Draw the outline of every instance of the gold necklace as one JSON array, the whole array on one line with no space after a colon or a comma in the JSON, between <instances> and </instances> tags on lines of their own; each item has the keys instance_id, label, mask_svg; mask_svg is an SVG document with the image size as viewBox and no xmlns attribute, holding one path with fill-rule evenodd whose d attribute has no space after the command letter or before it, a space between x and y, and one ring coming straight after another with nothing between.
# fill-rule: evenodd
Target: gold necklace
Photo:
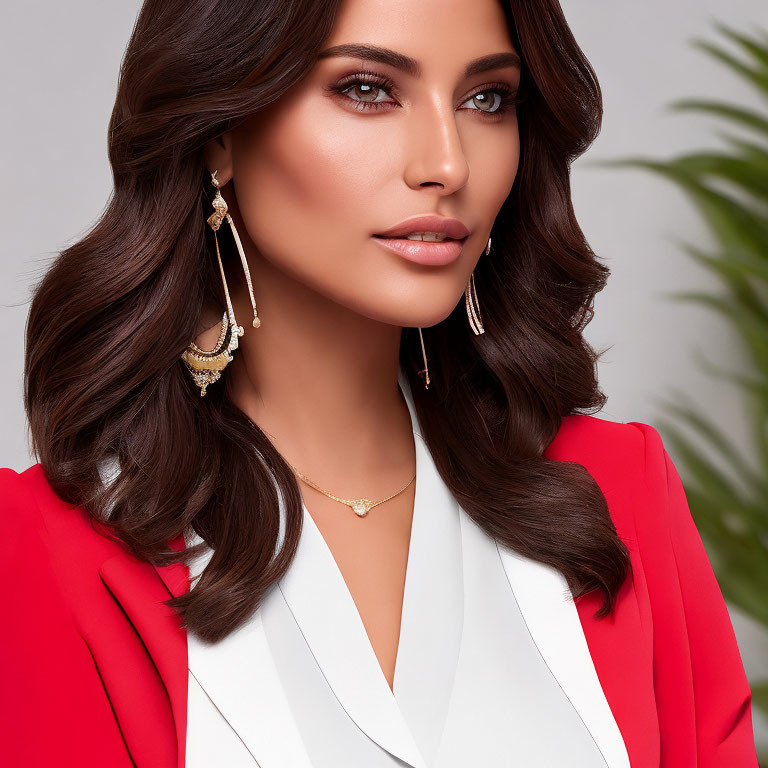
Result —
<instances>
[{"instance_id":1,"label":"gold necklace","mask_svg":"<svg viewBox=\"0 0 768 768\"><path fill-rule=\"evenodd\" d=\"M298 476L305 482L328 497L334 500L349 506L359 517L363 517L367 515L370 509L391 499L403 492L415 481L416 475L400 489L394 493L380 500L376 501L367 498L349 499L341 498L325 490L316 484L304 475L291 463L287 462ZM269 436L274 439L273 435L262 428L261 429Z\"/></svg>"}]
</instances>

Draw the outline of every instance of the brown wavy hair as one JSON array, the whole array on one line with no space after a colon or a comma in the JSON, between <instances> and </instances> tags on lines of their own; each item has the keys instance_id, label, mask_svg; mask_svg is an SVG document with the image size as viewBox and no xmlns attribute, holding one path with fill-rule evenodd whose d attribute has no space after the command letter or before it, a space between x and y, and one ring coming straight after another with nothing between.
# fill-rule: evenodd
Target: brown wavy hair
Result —
<instances>
[{"instance_id":1,"label":"brown wavy hair","mask_svg":"<svg viewBox=\"0 0 768 768\"><path fill-rule=\"evenodd\" d=\"M55 493L68 502L82 506L135 556L159 566L188 559L206 545L175 552L169 543L182 532L197 531L216 551L194 590L169 601L187 629L212 642L232 632L255 611L267 589L286 572L296 551L302 524L301 494L293 472L259 427L232 402L225 383L201 398L179 357L197 333L203 301L224 303L207 216L211 209L202 150L207 142L271 103L309 72L333 26L337 0L267 0L230 4L219 0L145 0L124 56L107 139L115 189L99 220L84 237L60 253L34 289L27 326L24 393L33 448ZM597 354L581 336L610 271L596 259L576 221L570 197L570 163L595 140L602 118L601 92L593 70L573 38L557 0L507 0L503 6L514 44L522 58L521 103L518 108L521 154L517 177L492 229L494 252L474 270L487 332L476 338L466 322L461 301L445 320L426 330L434 382L427 393L416 373L421 363L417 330L403 328L400 361L409 380L424 436L440 473L463 508L484 530L515 551L560 570L575 597L598 588L605 597L596 617L607 617L631 567L627 548L618 537L601 490L583 466L542 456L567 414L600 410L606 399L596 380ZM116 458L121 469L114 483L104 484L98 468ZM281 543L278 490L285 501L284 538Z\"/></svg>"}]
</instances>

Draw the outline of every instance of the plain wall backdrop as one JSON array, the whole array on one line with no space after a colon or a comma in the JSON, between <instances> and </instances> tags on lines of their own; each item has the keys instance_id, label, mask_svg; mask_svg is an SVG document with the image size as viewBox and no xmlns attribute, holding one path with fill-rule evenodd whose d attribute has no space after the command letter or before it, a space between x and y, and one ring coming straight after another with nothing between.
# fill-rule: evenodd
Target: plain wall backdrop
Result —
<instances>
[{"instance_id":1,"label":"plain wall backdrop","mask_svg":"<svg viewBox=\"0 0 768 768\"><path fill-rule=\"evenodd\" d=\"M706 227L679 190L644 171L593 167L591 161L629 155L665 158L683 151L716 146L716 122L699 115L667 112L664 105L683 97L721 98L764 108L755 93L689 43L692 37L715 38L714 18L745 31L768 26L768 4L763 0L644 0L561 0L577 40L594 67L603 90L605 111L603 129L593 147L573 165L573 196L577 217L592 247L613 272L607 287L596 299L596 315L587 329L587 338L598 349L609 347L600 361L600 382L609 399L600 416L611 420L656 423L660 399L676 389L688 393L691 403L707 411L740 444L749 437L739 394L703 372L695 357L702 353L719 366L741 368L744 358L733 333L717 316L698 307L666 300L666 292L684 289L716 290L718 284L674 244L673 236L706 247L711 243ZM0 264L0 300L2 347L0 465L21 471L36 460L28 453L22 397L24 331L31 287L57 252L81 237L103 210L112 188L105 140L121 59L141 3L136 0L108 3L91 0L27 0L23 3L4 3L0 64L5 75L2 81L2 203L4 234ZM734 609L730 610L749 677L754 680L768 677L768 638L749 620ZM758 745L768 744L768 722L753 708Z\"/></svg>"}]
</instances>

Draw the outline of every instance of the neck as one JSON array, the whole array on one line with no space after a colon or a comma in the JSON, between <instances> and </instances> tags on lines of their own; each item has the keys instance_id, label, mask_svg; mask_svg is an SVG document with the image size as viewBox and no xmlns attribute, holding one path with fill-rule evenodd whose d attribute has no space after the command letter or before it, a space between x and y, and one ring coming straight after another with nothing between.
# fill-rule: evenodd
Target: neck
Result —
<instances>
[{"instance_id":1,"label":"neck","mask_svg":"<svg viewBox=\"0 0 768 768\"><path fill-rule=\"evenodd\" d=\"M348 487L350 474L361 476L404 468L411 458L412 426L408 408L397 386L401 327L367 318L313 290L257 257L251 269L261 327L251 327L253 313L243 280L232 299L239 323L246 331L225 374L230 379L227 385L235 404L270 435L275 446L290 463L328 487Z\"/></svg>"}]
</instances>

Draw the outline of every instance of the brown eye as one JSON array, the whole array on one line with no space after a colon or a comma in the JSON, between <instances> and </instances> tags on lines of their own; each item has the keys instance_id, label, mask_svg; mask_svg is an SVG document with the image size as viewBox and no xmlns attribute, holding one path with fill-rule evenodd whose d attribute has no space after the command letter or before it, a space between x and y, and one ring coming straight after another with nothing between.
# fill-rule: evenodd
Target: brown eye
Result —
<instances>
[{"instance_id":1,"label":"brown eye","mask_svg":"<svg viewBox=\"0 0 768 768\"><path fill-rule=\"evenodd\" d=\"M501 95L495 91L489 90L487 91L482 91L474 95L470 100L474 102L482 111L493 112L497 109L501 102Z\"/></svg>"},{"instance_id":2,"label":"brown eye","mask_svg":"<svg viewBox=\"0 0 768 768\"><path fill-rule=\"evenodd\" d=\"M385 109L390 105L394 105L398 103L392 96L396 91L395 85L391 79L371 71L364 70L350 75L342 79L328 88L330 92L352 103L355 110L359 111Z\"/></svg>"},{"instance_id":3,"label":"brown eye","mask_svg":"<svg viewBox=\"0 0 768 768\"><path fill-rule=\"evenodd\" d=\"M468 108L472 111L482 112L485 115L500 115L506 113L513 105L521 103L522 99L518 97L518 91L512 89L508 86L501 83L492 87L487 86L482 90L478 91L466 101L462 106L466 107L466 105L471 104Z\"/></svg>"},{"instance_id":4,"label":"brown eye","mask_svg":"<svg viewBox=\"0 0 768 768\"><path fill-rule=\"evenodd\" d=\"M359 94L360 98L352 98L356 101L362 101L372 103L380 100L376 98L377 94L386 93L383 88L374 84L360 82L345 89L340 92L346 94L355 93Z\"/></svg>"}]
</instances>

